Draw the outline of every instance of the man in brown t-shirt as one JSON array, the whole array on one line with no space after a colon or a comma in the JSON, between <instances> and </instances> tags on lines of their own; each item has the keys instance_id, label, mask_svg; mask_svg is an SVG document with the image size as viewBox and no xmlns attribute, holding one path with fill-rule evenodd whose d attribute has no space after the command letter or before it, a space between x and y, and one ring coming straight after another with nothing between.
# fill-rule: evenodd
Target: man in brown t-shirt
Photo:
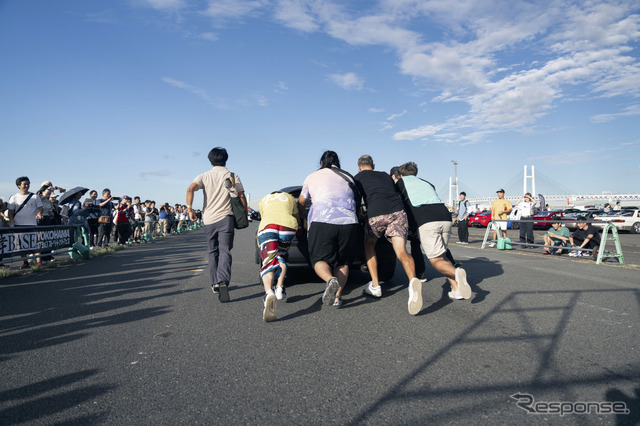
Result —
<instances>
[{"instance_id":1,"label":"man in brown t-shirt","mask_svg":"<svg viewBox=\"0 0 640 426\"><path fill-rule=\"evenodd\" d=\"M233 212L231 206L230 197L235 196L239 197L246 210L247 204L243 187L239 177L235 174L235 182L231 176L231 172L225 167L228 156L226 149L217 147L210 151L208 156L212 169L196 177L187 190L186 201L188 212L191 220L196 222L197 218L193 206L194 192L203 189L204 194L203 215L204 228L208 246L209 280L213 291L223 303L229 301L228 286L230 282L232 261L231 252L234 236L234 225ZM231 189L227 188L224 181L231 182Z\"/></svg>"}]
</instances>

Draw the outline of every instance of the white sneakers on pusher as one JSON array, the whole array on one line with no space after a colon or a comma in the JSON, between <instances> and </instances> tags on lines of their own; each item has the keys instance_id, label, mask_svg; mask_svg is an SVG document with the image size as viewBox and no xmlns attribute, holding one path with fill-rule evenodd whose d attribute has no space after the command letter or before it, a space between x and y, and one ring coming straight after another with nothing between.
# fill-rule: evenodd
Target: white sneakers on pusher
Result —
<instances>
[{"instance_id":1,"label":"white sneakers on pusher","mask_svg":"<svg viewBox=\"0 0 640 426\"><path fill-rule=\"evenodd\" d=\"M461 300L462 299L469 299L471 296L471 289L467 281L466 271L460 267L455 269L455 280L458 285L457 290L449 292L448 295L451 299Z\"/></svg>"}]
</instances>

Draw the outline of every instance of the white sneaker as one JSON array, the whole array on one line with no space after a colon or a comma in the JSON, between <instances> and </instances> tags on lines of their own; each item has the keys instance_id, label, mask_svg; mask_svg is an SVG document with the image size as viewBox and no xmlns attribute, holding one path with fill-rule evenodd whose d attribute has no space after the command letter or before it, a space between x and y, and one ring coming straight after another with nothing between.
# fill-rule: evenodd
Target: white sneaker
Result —
<instances>
[{"instance_id":1,"label":"white sneaker","mask_svg":"<svg viewBox=\"0 0 640 426\"><path fill-rule=\"evenodd\" d=\"M487 246L492 248L496 246L496 244L495 243L491 243Z\"/></svg>"},{"instance_id":2,"label":"white sneaker","mask_svg":"<svg viewBox=\"0 0 640 426\"><path fill-rule=\"evenodd\" d=\"M469 299L471 296L471 289L467 281L466 272L463 268L459 267L455 269L455 280L458 285L458 290L455 292L465 299Z\"/></svg>"},{"instance_id":3,"label":"white sneaker","mask_svg":"<svg viewBox=\"0 0 640 426\"><path fill-rule=\"evenodd\" d=\"M372 281L371 281L364 287L364 292L369 295L374 297L379 298L382 296L381 287L379 284L376 288L372 286Z\"/></svg>"},{"instance_id":4,"label":"white sneaker","mask_svg":"<svg viewBox=\"0 0 640 426\"><path fill-rule=\"evenodd\" d=\"M264 298L264 303L263 318L265 322L269 322L274 321L277 319L276 313L277 299L275 294L273 290L269 290L266 294Z\"/></svg>"},{"instance_id":5,"label":"white sneaker","mask_svg":"<svg viewBox=\"0 0 640 426\"><path fill-rule=\"evenodd\" d=\"M465 299L457 292L450 291L449 293L448 291L448 297L452 299L460 300Z\"/></svg>"},{"instance_id":6,"label":"white sneaker","mask_svg":"<svg viewBox=\"0 0 640 426\"><path fill-rule=\"evenodd\" d=\"M284 287L281 287L277 286L275 291L275 295L278 301L279 300L285 300L287 296Z\"/></svg>"},{"instance_id":7,"label":"white sneaker","mask_svg":"<svg viewBox=\"0 0 640 426\"><path fill-rule=\"evenodd\" d=\"M577 257L581 256L581 251L574 251L569 254L570 257Z\"/></svg>"},{"instance_id":8,"label":"white sneaker","mask_svg":"<svg viewBox=\"0 0 640 426\"><path fill-rule=\"evenodd\" d=\"M408 310L411 315L415 315L419 313L422 307L423 302L421 293L422 287L421 281L417 278L413 278L409 284L409 291Z\"/></svg>"}]
</instances>

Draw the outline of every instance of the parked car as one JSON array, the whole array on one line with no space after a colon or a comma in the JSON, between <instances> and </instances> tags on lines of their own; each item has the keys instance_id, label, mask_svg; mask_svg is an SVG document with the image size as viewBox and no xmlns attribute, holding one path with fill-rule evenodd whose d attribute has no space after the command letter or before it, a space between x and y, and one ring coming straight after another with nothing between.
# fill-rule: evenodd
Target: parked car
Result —
<instances>
[{"instance_id":1,"label":"parked car","mask_svg":"<svg viewBox=\"0 0 640 426\"><path fill-rule=\"evenodd\" d=\"M295 237L291 244L289 252L289 268L311 268L307 236L307 224L305 219L304 227L298 229ZM395 273L396 259L396 255L390 242L385 238L379 238L376 247L376 253L379 279L383 281L387 281L391 279ZM364 252L364 227L360 227L361 233L358 240L362 242L357 255L357 259L351 266L366 270L366 262ZM297 200L302 190L302 186L289 186L278 191L281 192L288 192ZM256 241L254 248L255 260L256 264L260 264L260 257L259 248ZM306 217L312 203L309 198L305 207L306 212L302 216Z\"/></svg>"},{"instance_id":2,"label":"parked car","mask_svg":"<svg viewBox=\"0 0 640 426\"><path fill-rule=\"evenodd\" d=\"M576 208L564 208L563 211L564 215L578 213L580 213L584 211Z\"/></svg>"},{"instance_id":3,"label":"parked car","mask_svg":"<svg viewBox=\"0 0 640 426\"><path fill-rule=\"evenodd\" d=\"M593 226L602 230L607 223L612 223L618 230L627 231L636 234L640 233L640 210L625 210L617 211L612 214L598 216L594 219Z\"/></svg>"},{"instance_id":4,"label":"parked car","mask_svg":"<svg viewBox=\"0 0 640 426\"><path fill-rule=\"evenodd\" d=\"M260 213L252 208L249 208L248 211L248 216L251 220L255 220L259 221L261 220L261 216Z\"/></svg>"},{"instance_id":5,"label":"parked car","mask_svg":"<svg viewBox=\"0 0 640 426\"><path fill-rule=\"evenodd\" d=\"M534 229L547 229L551 226L552 220L562 220L564 215L563 210L557 209L548 211L540 212L532 216L532 218L534 221Z\"/></svg>"},{"instance_id":6,"label":"parked car","mask_svg":"<svg viewBox=\"0 0 640 426\"><path fill-rule=\"evenodd\" d=\"M491 212L477 212L469 217L468 222L468 226L479 227L487 227L491 219ZM509 219L510 219L507 223L507 229L519 229L519 224L516 222L512 222L513 218L510 214Z\"/></svg>"},{"instance_id":7,"label":"parked car","mask_svg":"<svg viewBox=\"0 0 640 426\"><path fill-rule=\"evenodd\" d=\"M487 227L491 219L491 212L477 212L470 216L468 220L468 226L473 227Z\"/></svg>"},{"instance_id":8,"label":"parked car","mask_svg":"<svg viewBox=\"0 0 640 426\"><path fill-rule=\"evenodd\" d=\"M598 216L606 214L602 208L597 210L581 211L579 212L567 214L561 219L564 221L569 221L562 223L568 228L574 230L577 228L577 220L580 218L584 218L590 222L594 220Z\"/></svg>"}]
</instances>

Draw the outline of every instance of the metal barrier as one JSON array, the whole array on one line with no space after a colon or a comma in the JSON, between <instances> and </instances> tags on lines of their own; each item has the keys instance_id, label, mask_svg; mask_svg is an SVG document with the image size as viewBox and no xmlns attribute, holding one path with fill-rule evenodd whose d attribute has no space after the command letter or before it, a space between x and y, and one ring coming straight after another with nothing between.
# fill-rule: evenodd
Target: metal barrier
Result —
<instances>
[{"instance_id":1,"label":"metal barrier","mask_svg":"<svg viewBox=\"0 0 640 426\"><path fill-rule=\"evenodd\" d=\"M62 225L0 228L0 264L9 263L22 260L28 260L63 252L68 252L72 258L85 257L90 257L90 251L88 247L88 236L85 228L81 223L72 225Z\"/></svg>"},{"instance_id":2,"label":"metal barrier","mask_svg":"<svg viewBox=\"0 0 640 426\"><path fill-rule=\"evenodd\" d=\"M600 243L596 260L596 264L600 264L604 258L617 258L620 264L624 264L624 259L618 234L617 228L612 223L606 223L602 231L601 243ZM498 240L489 239L489 234L493 229L498 236L501 231L498 225L498 222L540 222L540 220L535 221L531 219L521 220L500 220L492 219L489 223L486 230L481 249L484 249L488 242L498 242ZM527 243L511 241L508 244L515 245L522 245L545 248L558 248L558 246L551 246L543 244ZM609 253L604 250L607 242L609 232L611 232L611 237L616 248L616 253ZM553 220L553 222L564 223L576 223L576 221L558 220ZM580 251L593 252L593 249L589 249L581 248ZM564 250L579 250L576 248L570 248L568 247ZM585 223L593 223L591 220Z\"/></svg>"},{"instance_id":3,"label":"metal barrier","mask_svg":"<svg viewBox=\"0 0 640 426\"><path fill-rule=\"evenodd\" d=\"M29 227L8 227L0 228L0 264L10 263L18 261L29 260L60 253L69 253L70 257L75 260L81 257L90 258L89 239L86 228L81 223L72 225L37 226ZM154 221L151 232L146 233L143 238L144 242L151 242L154 238L162 238L166 236L162 227L158 221ZM177 233L197 229L205 225L200 221L186 223ZM142 227L144 222L132 223L132 231L137 227Z\"/></svg>"}]
</instances>

